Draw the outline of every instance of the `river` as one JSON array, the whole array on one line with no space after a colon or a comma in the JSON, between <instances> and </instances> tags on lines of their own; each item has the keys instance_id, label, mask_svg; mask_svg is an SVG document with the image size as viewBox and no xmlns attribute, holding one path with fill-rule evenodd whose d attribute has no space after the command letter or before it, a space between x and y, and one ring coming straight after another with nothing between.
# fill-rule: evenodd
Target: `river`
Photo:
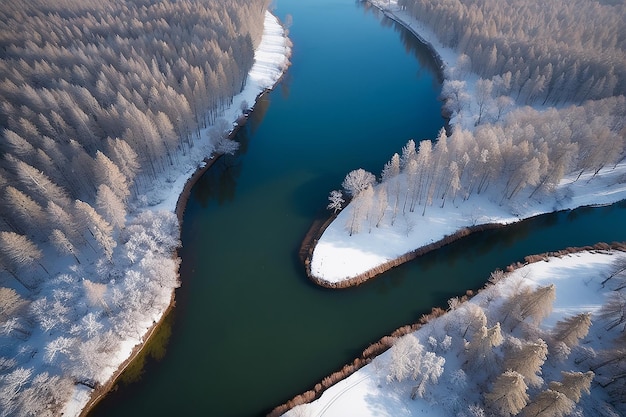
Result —
<instances>
[{"instance_id":1,"label":"river","mask_svg":"<svg viewBox=\"0 0 626 417\"><path fill-rule=\"evenodd\" d=\"M409 139L434 138L445 123L440 114L440 84L435 63L427 49L396 24L353 0L277 0L274 12L282 20L293 16L290 37L294 43L292 64L285 78L272 93L263 96L237 138L243 145L236 156L222 158L196 183L186 210L182 233L182 287L176 292L177 305L158 338L151 345L154 356L126 376L139 382L122 383L89 416L261 416L349 362L371 343L400 326L415 321L433 306L445 306L447 298L481 287L493 269L503 268L528 254L621 239L626 235L625 204L541 216L504 229L478 233L388 272L359 287L343 290L329 290L317 287L307 279L297 254L301 240L314 219L324 216L329 191L338 188L347 171L361 167L378 174L384 164Z\"/></svg>"}]
</instances>

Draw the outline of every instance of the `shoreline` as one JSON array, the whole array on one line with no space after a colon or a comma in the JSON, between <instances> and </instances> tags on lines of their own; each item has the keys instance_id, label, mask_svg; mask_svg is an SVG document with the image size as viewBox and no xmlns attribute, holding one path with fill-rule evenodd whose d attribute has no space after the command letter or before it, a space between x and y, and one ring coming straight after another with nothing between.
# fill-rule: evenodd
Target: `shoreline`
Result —
<instances>
[{"instance_id":1,"label":"shoreline","mask_svg":"<svg viewBox=\"0 0 626 417\"><path fill-rule=\"evenodd\" d=\"M77 417L86 417L106 396L111 390L115 389L120 378L124 372L135 360L139 356L176 305L175 293L177 289L172 289L169 305L163 311L158 321L153 323L146 331L141 338L141 342L134 346L129 356L121 363L107 382L95 388L89 393L87 401L81 409ZM173 211L178 220L179 230L182 230L184 214L193 187L196 183L213 165L223 154L215 153L204 158L201 163L187 179L178 197ZM246 124L258 100L271 91L282 81L290 64L291 48L284 57L284 64L278 77L271 86L263 88L256 96L250 109L233 121L234 126L228 135L228 139L234 139L239 130ZM179 246L172 254L174 258L178 257ZM288 35L285 30L284 37L289 43ZM177 274L180 282L180 266Z\"/></svg>"},{"instance_id":2,"label":"shoreline","mask_svg":"<svg viewBox=\"0 0 626 417\"><path fill-rule=\"evenodd\" d=\"M393 330L390 334L382 337L377 341L371 344L362 352L360 356L337 371L324 378L311 389L295 396L284 403L277 406L266 416L270 417L279 417L295 407L319 399L324 392L335 384L347 378L369 363L377 356L383 353L391 347L396 339L419 329L433 319L445 315L447 311L438 306L433 306L430 313L422 315L418 321ZM508 274L525 266L540 262L549 262L549 258L558 258L583 252L605 252L618 251L626 253L626 241L609 243L601 242L589 246L569 247L560 250L528 255L524 257L524 261L512 263L502 269ZM476 290L467 289L464 295L458 298L463 302L467 302L486 288L490 284L486 278L484 286Z\"/></svg>"},{"instance_id":3,"label":"shoreline","mask_svg":"<svg viewBox=\"0 0 626 417\"><path fill-rule=\"evenodd\" d=\"M105 398L108 393L116 387L117 383L124 372L142 352L161 325L176 305L175 292L175 288L171 294L170 302L158 321L151 326L142 337L142 341L133 348L129 357L123 361L118 368L107 382L93 390L88 401L80 413L78 417L85 417ZM196 183L213 165L224 154L213 154L203 159L204 165L197 168L194 172L186 181L182 191L179 195L174 212L177 216L180 228L182 228L185 209L191 195L191 190ZM237 121L237 124L229 135L230 139L234 138L239 130L247 123L248 117L241 116ZM255 102L265 94L273 90L274 86L278 84L284 76L284 72L273 87L264 89L256 98ZM178 257L178 248L172 257ZM254 110L253 107L248 114Z\"/></svg>"},{"instance_id":4,"label":"shoreline","mask_svg":"<svg viewBox=\"0 0 626 417\"><path fill-rule=\"evenodd\" d=\"M325 288L334 289L343 289L357 286L390 270L405 263L412 261L421 256L455 242L474 233L503 228L542 216L591 207L599 207L618 204L621 200L614 203L603 205L584 205L571 209L557 210L527 217L513 223L487 223L464 227L451 234L446 236L439 240L419 247L357 275L340 281L333 282L314 276L311 272L311 264L313 252L316 244L326 229L337 216L333 214L323 222L319 221L314 222L307 233L300 250L301 258L304 264L307 277L315 284Z\"/></svg>"}]
</instances>

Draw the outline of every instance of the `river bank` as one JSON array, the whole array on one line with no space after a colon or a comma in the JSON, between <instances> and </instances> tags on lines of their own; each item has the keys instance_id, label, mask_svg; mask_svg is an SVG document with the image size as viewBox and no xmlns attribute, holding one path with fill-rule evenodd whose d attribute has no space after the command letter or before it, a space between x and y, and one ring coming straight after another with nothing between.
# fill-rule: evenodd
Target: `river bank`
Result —
<instances>
[{"instance_id":1,"label":"river bank","mask_svg":"<svg viewBox=\"0 0 626 417\"><path fill-rule=\"evenodd\" d=\"M262 95L273 89L280 81L289 65L289 58L291 51L290 42L283 27L276 17L266 11L264 32L260 43L255 52L255 61L248 75L248 80L242 92L233 98L232 105L224 110L221 118L232 121L233 128L229 134L229 138L233 138L240 127L247 122L247 117L257 101ZM166 176L167 187L162 187L161 183L155 185L153 193L148 195L149 204L144 209L158 211L166 210L175 214L181 226L185 208L193 186L221 155L212 153L212 146L208 136L211 126L200 132L201 142L191 149L179 156L178 163ZM63 414L68 415L86 416L106 395L110 390L115 389L118 381L124 372L140 354L175 306L175 291L172 290L169 305L143 334L140 342L133 346L126 358L121 362L106 383L99 385L93 391L90 387L77 388L72 399L65 407ZM249 108L243 109L242 103L248 103ZM173 257L178 259L178 254L174 252Z\"/></svg>"},{"instance_id":2,"label":"river bank","mask_svg":"<svg viewBox=\"0 0 626 417\"><path fill-rule=\"evenodd\" d=\"M366 366L372 367L371 362L392 347L395 341L402 336L414 333L418 334L422 328L438 318L443 317L451 310L450 306L438 306L432 307L431 312L422 316L418 322L400 327L371 345L357 358L351 363L346 365L340 370L328 376L318 383L310 390L296 396L285 403L276 407L268 416L272 417L298 415L289 411L299 406L304 406L306 411L312 413L320 410L331 415L345 415L347 402L342 406L334 403L349 390L360 391L357 395L357 401L367 405L369 397L382 387L379 383L376 388L370 385L364 388L359 386L364 386L368 385L366 381L371 378L372 371L365 372L370 376L361 377L357 375ZM512 274L523 268L529 268L531 272L534 264L549 263L556 259L597 254L602 255L617 253L626 253L626 242L615 242L607 243L601 242L590 246L578 247L569 247L561 250L535 254L526 256L523 262L517 262L504 267L505 276L498 281L504 283L506 279L512 280ZM471 301L476 297L481 296L487 290L491 291L494 284L485 277L485 286L476 290L468 289L464 295L460 296L454 304L454 309L460 309L463 303ZM537 273L524 273L524 279L529 278L544 283L554 278L547 274L543 277ZM376 415L392 415L401 410L389 408L377 409ZM429 407L414 407L429 415L435 410L436 404ZM573 307L557 309L558 315L572 314ZM328 391L329 399L320 404L314 403L321 400L322 396ZM589 308L591 304L587 303L579 308ZM571 269L567 275L577 275ZM556 318L552 317L550 323L556 322ZM569 301L576 297L568 296ZM586 280L584 286L589 285Z\"/></svg>"}]
</instances>

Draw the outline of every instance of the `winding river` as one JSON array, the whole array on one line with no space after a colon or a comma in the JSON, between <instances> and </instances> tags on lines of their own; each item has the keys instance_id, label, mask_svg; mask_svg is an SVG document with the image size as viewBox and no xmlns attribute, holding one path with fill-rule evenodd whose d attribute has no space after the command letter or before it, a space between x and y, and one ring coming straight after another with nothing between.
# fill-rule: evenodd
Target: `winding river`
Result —
<instances>
[{"instance_id":1,"label":"winding river","mask_svg":"<svg viewBox=\"0 0 626 417\"><path fill-rule=\"evenodd\" d=\"M527 254L626 238L626 204L584 209L538 217L504 229L478 233L386 273L362 286L345 290L324 290L309 282L298 259L298 248L313 219L324 217L328 191L338 188L347 171L361 167L379 174L384 163L409 139L433 138L444 125L437 97L441 88L436 66L428 50L398 25L353 0L278 0L274 11L283 22L288 14L294 18L289 34L294 44L292 64L284 80L269 94L263 96L237 139L243 144L237 156L220 158L195 186L184 217L181 277L183 284L176 294L177 305L148 351L146 360L131 368L117 388L89 416L261 416L293 396L307 389L360 354L368 345L398 327L415 321L433 306L445 306L447 298L481 287L491 271L522 259Z\"/></svg>"}]
</instances>

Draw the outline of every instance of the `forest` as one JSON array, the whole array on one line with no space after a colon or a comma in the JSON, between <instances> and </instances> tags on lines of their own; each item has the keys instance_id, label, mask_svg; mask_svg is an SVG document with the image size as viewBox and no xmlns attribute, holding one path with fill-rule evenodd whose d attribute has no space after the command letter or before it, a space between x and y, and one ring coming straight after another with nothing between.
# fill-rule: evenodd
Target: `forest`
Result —
<instances>
[{"instance_id":1,"label":"forest","mask_svg":"<svg viewBox=\"0 0 626 417\"><path fill-rule=\"evenodd\" d=\"M571 2L552 2L548 5L532 0L511 3L486 0L433 2L425 0L398 0L398 8L428 26L445 47L452 48L459 55L455 63L444 68L445 78L441 94L445 111L450 117L450 129L441 131L436 139L409 140L402 150L387 162L378 178L374 174L358 169L347 174L341 188L330 193L328 208L336 211L343 208L346 199L351 200L351 214L346 226L350 235L387 224L393 226L398 216L418 210L424 215L429 207L443 207L446 203L457 205L475 195L483 195L516 213L524 202L533 199L538 201L551 194L566 175L598 174L601 169L615 167L626 158L626 73L626 32L622 23L626 18L626 6L623 2L603 3L587 0Z\"/></svg>"},{"instance_id":2,"label":"forest","mask_svg":"<svg viewBox=\"0 0 626 417\"><path fill-rule=\"evenodd\" d=\"M237 148L225 135L230 127L218 119L221 112L243 88L260 40L269 0L235 0L227 2L212 0L35 0L27 2L0 2L0 196L0 416L58 415L77 384L96 388L115 370L107 368L111 357L121 350L121 341L141 339L143 330L170 304L173 289L179 285L177 274L178 221L173 213L151 211L150 189L156 177L166 175L179 158L200 142L200 129L212 124L221 130L210 135L214 151L231 151Z\"/></svg>"}]
</instances>

